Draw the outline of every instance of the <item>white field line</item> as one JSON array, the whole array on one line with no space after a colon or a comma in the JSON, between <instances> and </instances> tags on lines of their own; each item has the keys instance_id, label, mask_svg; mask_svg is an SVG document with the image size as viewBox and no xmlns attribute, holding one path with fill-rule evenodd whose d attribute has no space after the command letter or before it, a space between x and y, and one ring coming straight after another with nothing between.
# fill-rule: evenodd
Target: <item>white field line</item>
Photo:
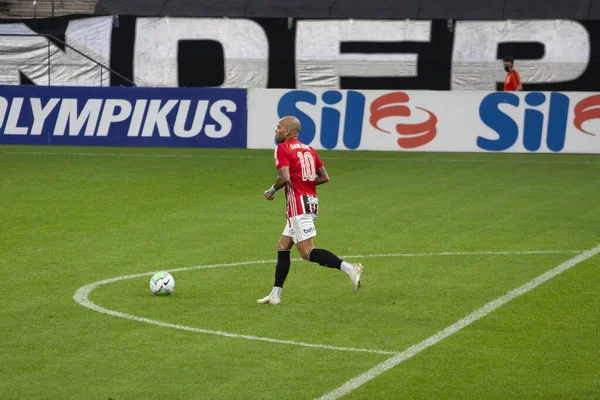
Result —
<instances>
[{"instance_id":1,"label":"white field line","mask_svg":"<svg viewBox=\"0 0 600 400\"><path fill-rule=\"evenodd\" d=\"M365 349L333 346L286 340L240 334L197 328L158 321L112 310L99 306L92 302L89 298L90 293L99 286L112 283L123 280L131 279L151 275L160 271L149 272L124 276L108 279L92 283L78 289L73 297L76 302L95 311L117 317L174 329L221 336L274 343L341 351L363 352L390 355L399 353L393 351L389 351L373 349ZM230 267L255 264L275 263L275 260L263 260L259 261L255 261L187 267L172 269L168 272L186 271L191 270L224 267Z\"/></svg>"},{"instance_id":2,"label":"white field line","mask_svg":"<svg viewBox=\"0 0 600 400\"><path fill-rule=\"evenodd\" d=\"M391 257L420 257L443 256L455 256L478 255L506 255L549 254L557 254L580 253L580 250L542 250L538 251L490 251L468 252L448 252L426 253L399 253L383 254L361 255L353 255L343 256L340 258L368 258Z\"/></svg>"},{"instance_id":3,"label":"white field line","mask_svg":"<svg viewBox=\"0 0 600 400\"><path fill-rule=\"evenodd\" d=\"M525 284L488 303L482 307L423 341L386 360L367 371L351 379L342 385L328 393L320 397L319 400L330 400L337 399L353 391L362 385L384 373L457 332L489 314L498 308L516 298L532 290L538 286L580 263L600 253L600 244L595 247L581 253L567 261L533 279Z\"/></svg>"},{"instance_id":4,"label":"white field line","mask_svg":"<svg viewBox=\"0 0 600 400\"><path fill-rule=\"evenodd\" d=\"M24 151L10 151L0 150L0 154L19 155L62 156L81 156L104 157L131 157L154 158L185 158L196 159L200 158L209 159L270 159L273 157L265 156L225 155L178 154L153 154L131 153L106 153L84 152L46 152ZM427 163L484 163L519 164L523 163L528 164L590 164L595 165L600 164L600 161L535 160L505 160L491 159L487 160L481 159L434 159L381 157L373 158L349 157L324 157L325 160L375 161L389 161Z\"/></svg>"},{"instance_id":5,"label":"white field line","mask_svg":"<svg viewBox=\"0 0 600 400\"><path fill-rule=\"evenodd\" d=\"M90 293L97 287L119 281L153 275L157 271L153 271L107 279L95 282L78 289L73 297L76 302L95 311L117 317L175 329L242 339L262 341L281 344L286 344L332 350L360 352L393 355L400 354L396 351L391 351L372 349L365 349L333 346L255 336L197 328L163 322L107 309L97 305L89 299ZM510 255L571 253L580 251L520 251L514 252L506 251L492 252L451 252L429 253L402 253L344 256L345 259L355 258L398 257L439 256L464 255ZM206 265L168 269L169 272L185 271L223 267L230 267L271 263L275 264L276 260L253 261ZM302 259L293 259L297 262Z\"/></svg>"}]
</instances>

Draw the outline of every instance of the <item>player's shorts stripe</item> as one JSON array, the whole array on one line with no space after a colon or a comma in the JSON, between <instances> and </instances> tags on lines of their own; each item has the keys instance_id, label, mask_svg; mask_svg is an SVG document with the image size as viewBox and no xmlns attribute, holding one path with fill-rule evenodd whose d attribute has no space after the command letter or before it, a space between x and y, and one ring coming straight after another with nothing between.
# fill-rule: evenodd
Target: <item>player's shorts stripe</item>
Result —
<instances>
[{"instance_id":1,"label":"player's shorts stripe","mask_svg":"<svg viewBox=\"0 0 600 400\"><path fill-rule=\"evenodd\" d=\"M299 224L295 217L292 220L292 226L294 233L297 238L300 238L301 236L301 229Z\"/></svg>"}]
</instances>

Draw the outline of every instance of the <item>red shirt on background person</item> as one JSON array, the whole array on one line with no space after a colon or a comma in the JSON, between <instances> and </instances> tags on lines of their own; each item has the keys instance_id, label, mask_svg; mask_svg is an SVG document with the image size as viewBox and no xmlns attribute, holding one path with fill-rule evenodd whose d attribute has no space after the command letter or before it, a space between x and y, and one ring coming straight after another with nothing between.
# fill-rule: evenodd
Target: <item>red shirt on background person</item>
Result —
<instances>
[{"instance_id":1,"label":"red shirt on background person","mask_svg":"<svg viewBox=\"0 0 600 400\"><path fill-rule=\"evenodd\" d=\"M520 76L518 72L514 68L514 58L509 56L503 58L504 69L507 73L504 83L504 91L522 91L522 84Z\"/></svg>"}]
</instances>

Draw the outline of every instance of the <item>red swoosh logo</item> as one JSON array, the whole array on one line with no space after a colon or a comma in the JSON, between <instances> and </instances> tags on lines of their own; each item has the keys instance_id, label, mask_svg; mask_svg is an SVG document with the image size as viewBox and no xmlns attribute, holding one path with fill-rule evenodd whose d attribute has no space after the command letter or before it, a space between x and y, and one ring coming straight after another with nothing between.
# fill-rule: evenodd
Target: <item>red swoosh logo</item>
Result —
<instances>
[{"instance_id":1,"label":"red swoosh logo","mask_svg":"<svg viewBox=\"0 0 600 400\"><path fill-rule=\"evenodd\" d=\"M398 145L403 148L414 148L422 146L432 141L437 133L436 125L437 123L437 118L431 111L418 107L416 108L427 112L429 117L425 122L414 124L396 124L395 128L397 133L402 136L397 141ZM391 133L379 127L378 122L384 118L393 117L407 117L411 115L410 109L407 106L399 104L408 102L410 100L408 95L402 92L394 92L382 96L378 98L371 103L370 110L371 114L369 123L375 128L386 133Z\"/></svg>"},{"instance_id":2,"label":"red swoosh logo","mask_svg":"<svg viewBox=\"0 0 600 400\"><path fill-rule=\"evenodd\" d=\"M600 118L600 95L596 95L588 97L582 100L575 106L574 113L575 113L574 122L575 127L582 132L589 135L596 136L595 134L587 131L582 128L583 123L589 120L596 119Z\"/></svg>"}]
</instances>

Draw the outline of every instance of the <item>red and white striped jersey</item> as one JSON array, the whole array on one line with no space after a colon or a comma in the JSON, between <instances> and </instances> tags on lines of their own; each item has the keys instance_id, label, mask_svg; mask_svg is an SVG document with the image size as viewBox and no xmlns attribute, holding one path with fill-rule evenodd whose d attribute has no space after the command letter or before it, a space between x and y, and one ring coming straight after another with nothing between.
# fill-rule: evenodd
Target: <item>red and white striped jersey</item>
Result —
<instances>
[{"instance_id":1,"label":"red and white striped jersey","mask_svg":"<svg viewBox=\"0 0 600 400\"><path fill-rule=\"evenodd\" d=\"M275 163L278 170L285 166L289 167L290 180L285 187L285 192L287 204L287 216L290 217L307 213L318 214L318 201L316 191L315 179L317 178L317 169L323 166L323 163L315 151L312 147L301 143L296 137L286 142L279 144L275 150Z\"/></svg>"}]
</instances>

